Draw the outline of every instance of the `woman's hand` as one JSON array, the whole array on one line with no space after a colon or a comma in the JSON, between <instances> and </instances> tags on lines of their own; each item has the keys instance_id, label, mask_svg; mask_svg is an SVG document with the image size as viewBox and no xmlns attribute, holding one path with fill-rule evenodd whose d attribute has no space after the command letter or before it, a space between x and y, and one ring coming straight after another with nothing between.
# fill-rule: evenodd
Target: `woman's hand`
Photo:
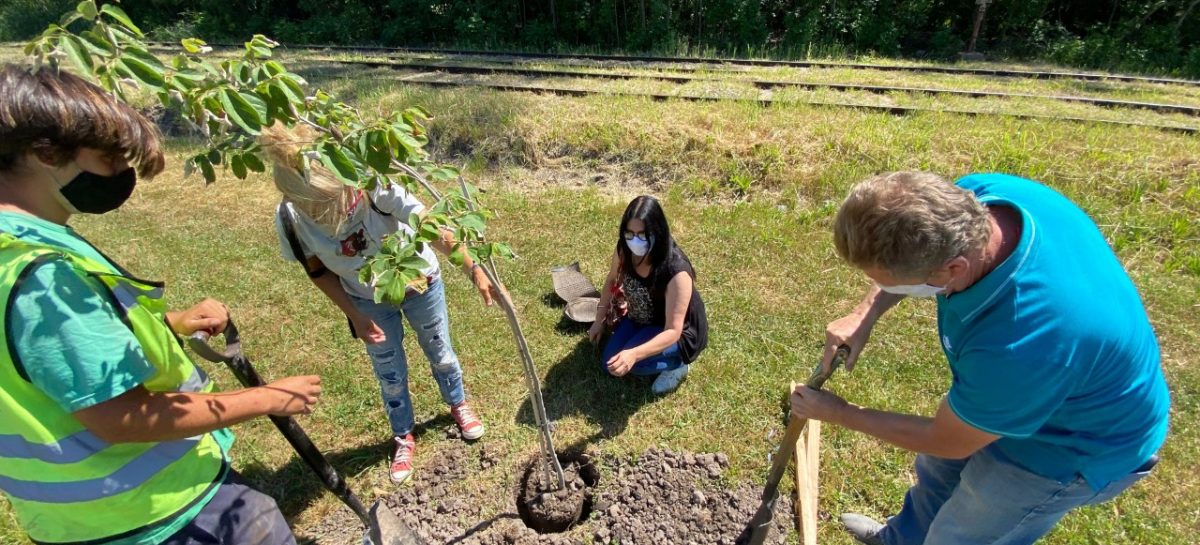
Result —
<instances>
[{"instance_id":1,"label":"woman's hand","mask_svg":"<svg viewBox=\"0 0 1200 545\"><path fill-rule=\"evenodd\" d=\"M639 359L633 350L623 350L615 355L607 361L607 366L611 374L615 376L625 376Z\"/></svg>"},{"instance_id":2,"label":"woman's hand","mask_svg":"<svg viewBox=\"0 0 1200 545\"><path fill-rule=\"evenodd\" d=\"M476 288L480 293L484 301L486 306L492 306L495 300L500 298L501 294L498 288L492 284L481 266L476 265L471 268L473 282Z\"/></svg>"},{"instance_id":3,"label":"woman's hand","mask_svg":"<svg viewBox=\"0 0 1200 545\"><path fill-rule=\"evenodd\" d=\"M176 334L185 337L202 330L212 336L220 334L225 328L229 318L228 308L222 303L214 299L206 298L192 307L184 311L166 312L166 320Z\"/></svg>"},{"instance_id":4,"label":"woman's hand","mask_svg":"<svg viewBox=\"0 0 1200 545\"><path fill-rule=\"evenodd\" d=\"M590 327L587 334L589 339L592 343L598 343L603 334L605 327L603 318L601 317L596 320Z\"/></svg>"},{"instance_id":5,"label":"woman's hand","mask_svg":"<svg viewBox=\"0 0 1200 545\"><path fill-rule=\"evenodd\" d=\"M360 313L350 316L356 335L366 344L375 344L385 342L387 338L384 332L374 321L364 314Z\"/></svg>"}]
</instances>

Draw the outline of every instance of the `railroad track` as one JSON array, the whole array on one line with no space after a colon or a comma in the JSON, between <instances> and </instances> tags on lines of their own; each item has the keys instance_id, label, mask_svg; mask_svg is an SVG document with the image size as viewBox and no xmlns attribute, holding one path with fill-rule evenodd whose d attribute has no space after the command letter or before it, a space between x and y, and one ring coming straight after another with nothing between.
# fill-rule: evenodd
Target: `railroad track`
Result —
<instances>
[{"instance_id":1,"label":"railroad track","mask_svg":"<svg viewBox=\"0 0 1200 545\"><path fill-rule=\"evenodd\" d=\"M602 72L591 70L553 70L520 68L504 66L471 66L441 63L429 63L338 60L340 64L399 69L438 71L454 74L503 74L527 77L570 77L618 80L653 80L682 84L699 82L706 83L747 83L759 89L795 88L806 89L830 89L842 91L864 91L879 94L898 92L978 98L1013 98L1050 100L1091 105L1109 108L1121 108L1142 109L1164 113L1176 113L1200 117L1200 107L1194 106L1061 95L1045 95L936 88L891 86L776 80L724 79L665 74L639 74L623 72Z\"/></svg>"},{"instance_id":2,"label":"railroad track","mask_svg":"<svg viewBox=\"0 0 1200 545\"><path fill-rule=\"evenodd\" d=\"M921 66L823 61L770 60L760 59L712 58L595 54L569 54L414 47L375 47L332 45L295 45L288 48L302 50L329 50L366 53L376 52L395 53L422 53L467 56L543 59L579 59L600 61L722 65L770 67L824 68L935 73L1035 79L1072 79L1088 81L1113 81L1137 83L1167 84L1200 87L1200 81L1195 80L1070 71L1047 71L981 68L925 65ZM215 47L231 48L241 48L241 44L209 44ZM156 46L177 48L176 44L154 42Z\"/></svg>"},{"instance_id":3,"label":"railroad track","mask_svg":"<svg viewBox=\"0 0 1200 545\"><path fill-rule=\"evenodd\" d=\"M702 78L682 75L654 75L576 70L553 70L500 67L465 66L442 63L400 63L392 61L361 61L329 60L339 64L477 74L507 73L511 75L585 77L615 79L651 79L681 83L700 81L726 82L741 81L766 89L788 86L798 88L822 88L876 92L914 92L979 97L1035 98L1087 103L1099 106L1135 108L1200 116L1200 108L1191 106L1081 97L944 89L874 86L875 85ZM437 80L420 77L397 77L406 83L442 87L465 87L566 96L636 96L660 101L675 100L708 102L727 101L757 103L761 105L800 104L884 112L896 115L906 115L920 112L943 113L973 116L994 116L1034 120L1054 120L1156 129L1191 134L1200 133L1200 127L1192 126L1037 114L926 108L827 101L805 101L764 98L721 97L639 92L616 92L577 88L469 81ZM696 59L607 55L563 55L539 53L506 53L443 49L334 46L298 46L291 49L312 51L331 50L361 52L424 52L461 55L525 58L542 58L697 63L722 63L782 66L807 66L872 68L878 65L797 61L756 61L737 59ZM1130 81L1200 86L1200 82L1131 76L1113 76L1101 74L963 69L948 67L886 67L950 73L979 73L1017 77L1016 74L1039 74L1043 77L1085 76L1081 79ZM235 44L213 44L221 48L241 48ZM170 44L151 44L157 47L176 48Z\"/></svg>"},{"instance_id":4,"label":"railroad track","mask_svg":"<svg viewBox=\"0 0 1200 545\"><path fill-rule=\"evenodd\" d=\"M480 88L504 91L579 97L594 96L626 96L647 98L657 101L678 100L700 102L733 102L756 103L763 106L780 105L808 105L882 112L897 115L908 115L918 113L940 113L973 116L993 116L1032 120L1062 121L1155 129L1188 134L1200 134L1200 127L1177 125L1165 125L1137 122L1005 112L988 112L952 109L934 109L903 106L881 105L819 101L794 101L767 99L735 98L669 94L661 93L615 92L587 89L465 81L436 80L405 77L396 80L409 84L439 87L457 87Z\"/></svg>"}]
</instances>

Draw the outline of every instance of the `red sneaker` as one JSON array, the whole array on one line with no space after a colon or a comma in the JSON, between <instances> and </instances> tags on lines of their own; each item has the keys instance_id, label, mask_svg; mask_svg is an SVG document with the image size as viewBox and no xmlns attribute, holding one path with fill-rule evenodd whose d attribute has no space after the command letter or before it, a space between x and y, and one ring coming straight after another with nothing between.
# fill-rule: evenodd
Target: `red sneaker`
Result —
<instances>
[{"instance_id":1,"label":"red sneaker","mask_svg":"<svg viewBox=\"0 0 1200 545\"><path fill-rule=\"evenodd\" d=\"M484 435L485 429L483 423L465 401L457 405L451 407L451 413L461 432L463 438L467 440L474 440L478 439Z\"/></svg>"},{"instance_id":2,"label":"red sneaker","mask_svg":"<svg viewBox=\"0 0 1200 545\"><path fill-rule=\"evenodd\" d=\"M411 475L413 471L412 458L415 451L415 441L411 433L402 437L398 436L395 439L396 449L392 459L390 474L393 482L400 483L405 482Z\"/></svg>"}]
</instances>

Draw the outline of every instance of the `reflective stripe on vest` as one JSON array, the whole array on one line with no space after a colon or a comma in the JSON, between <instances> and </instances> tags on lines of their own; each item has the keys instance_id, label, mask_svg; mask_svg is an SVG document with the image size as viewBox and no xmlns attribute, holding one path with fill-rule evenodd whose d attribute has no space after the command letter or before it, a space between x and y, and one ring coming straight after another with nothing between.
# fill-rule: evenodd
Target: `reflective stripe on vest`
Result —
<instances>
[{"instance_id":1,"label":"reflective stripe on vest","mask_svg":"<svg viewBox=\"0 0 1200 545\"><path fill-rule=\"evenodd\" d=\"M0 303L7 302L5 313L0 316L0 443L0 488L6 493L21 525L36 543L85 543L135 535L147 528L163 526L210 493L220 483L228 469L226 451L233 438L226 429L172 442L108 444L91 432L22 375L9 331L17 280L47 260L61 259L109 299L112 309L131 330L155 373L141 384L151 392L203 392L212 390L207 376L191 362L165 321L161 285L123 276L108 266L63 249L25 242L0 231Z\"/></svg>"},{"instance_id":2,"label":"reflective stripe on vest","mask_svg":"<svg viewBox=\"0 0 1200 545\"><path fill-rule=\"evenodd\" d=\"M48 503L64 503L93 501L126 492L143 484L157 473L176 461L195 447L201 440L197 438L158 443L116 471L106 476L88 480L68 482L42 482L21 480L0 476L0 488L13 497L29 501Z\"/></svg>"}]
</instances>

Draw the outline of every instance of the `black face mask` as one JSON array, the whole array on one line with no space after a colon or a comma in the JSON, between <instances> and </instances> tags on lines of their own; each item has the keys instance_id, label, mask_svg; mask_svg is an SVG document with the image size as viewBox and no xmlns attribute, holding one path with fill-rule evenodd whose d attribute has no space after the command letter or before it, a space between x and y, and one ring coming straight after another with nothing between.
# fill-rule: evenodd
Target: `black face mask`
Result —
<instances>
[{"instance_id":1,"label":"black face mask","mask_svg":"<svg viewBox=\"0 0 1200 545\"><path fill-rule=\"evenodd\" d=\"M131 195L137 182L136 172L132 167L112 176L104 176L87 171L83 171L58 191L76 213L102 214L119 208Z\"/></svg>"}]
</instances>

